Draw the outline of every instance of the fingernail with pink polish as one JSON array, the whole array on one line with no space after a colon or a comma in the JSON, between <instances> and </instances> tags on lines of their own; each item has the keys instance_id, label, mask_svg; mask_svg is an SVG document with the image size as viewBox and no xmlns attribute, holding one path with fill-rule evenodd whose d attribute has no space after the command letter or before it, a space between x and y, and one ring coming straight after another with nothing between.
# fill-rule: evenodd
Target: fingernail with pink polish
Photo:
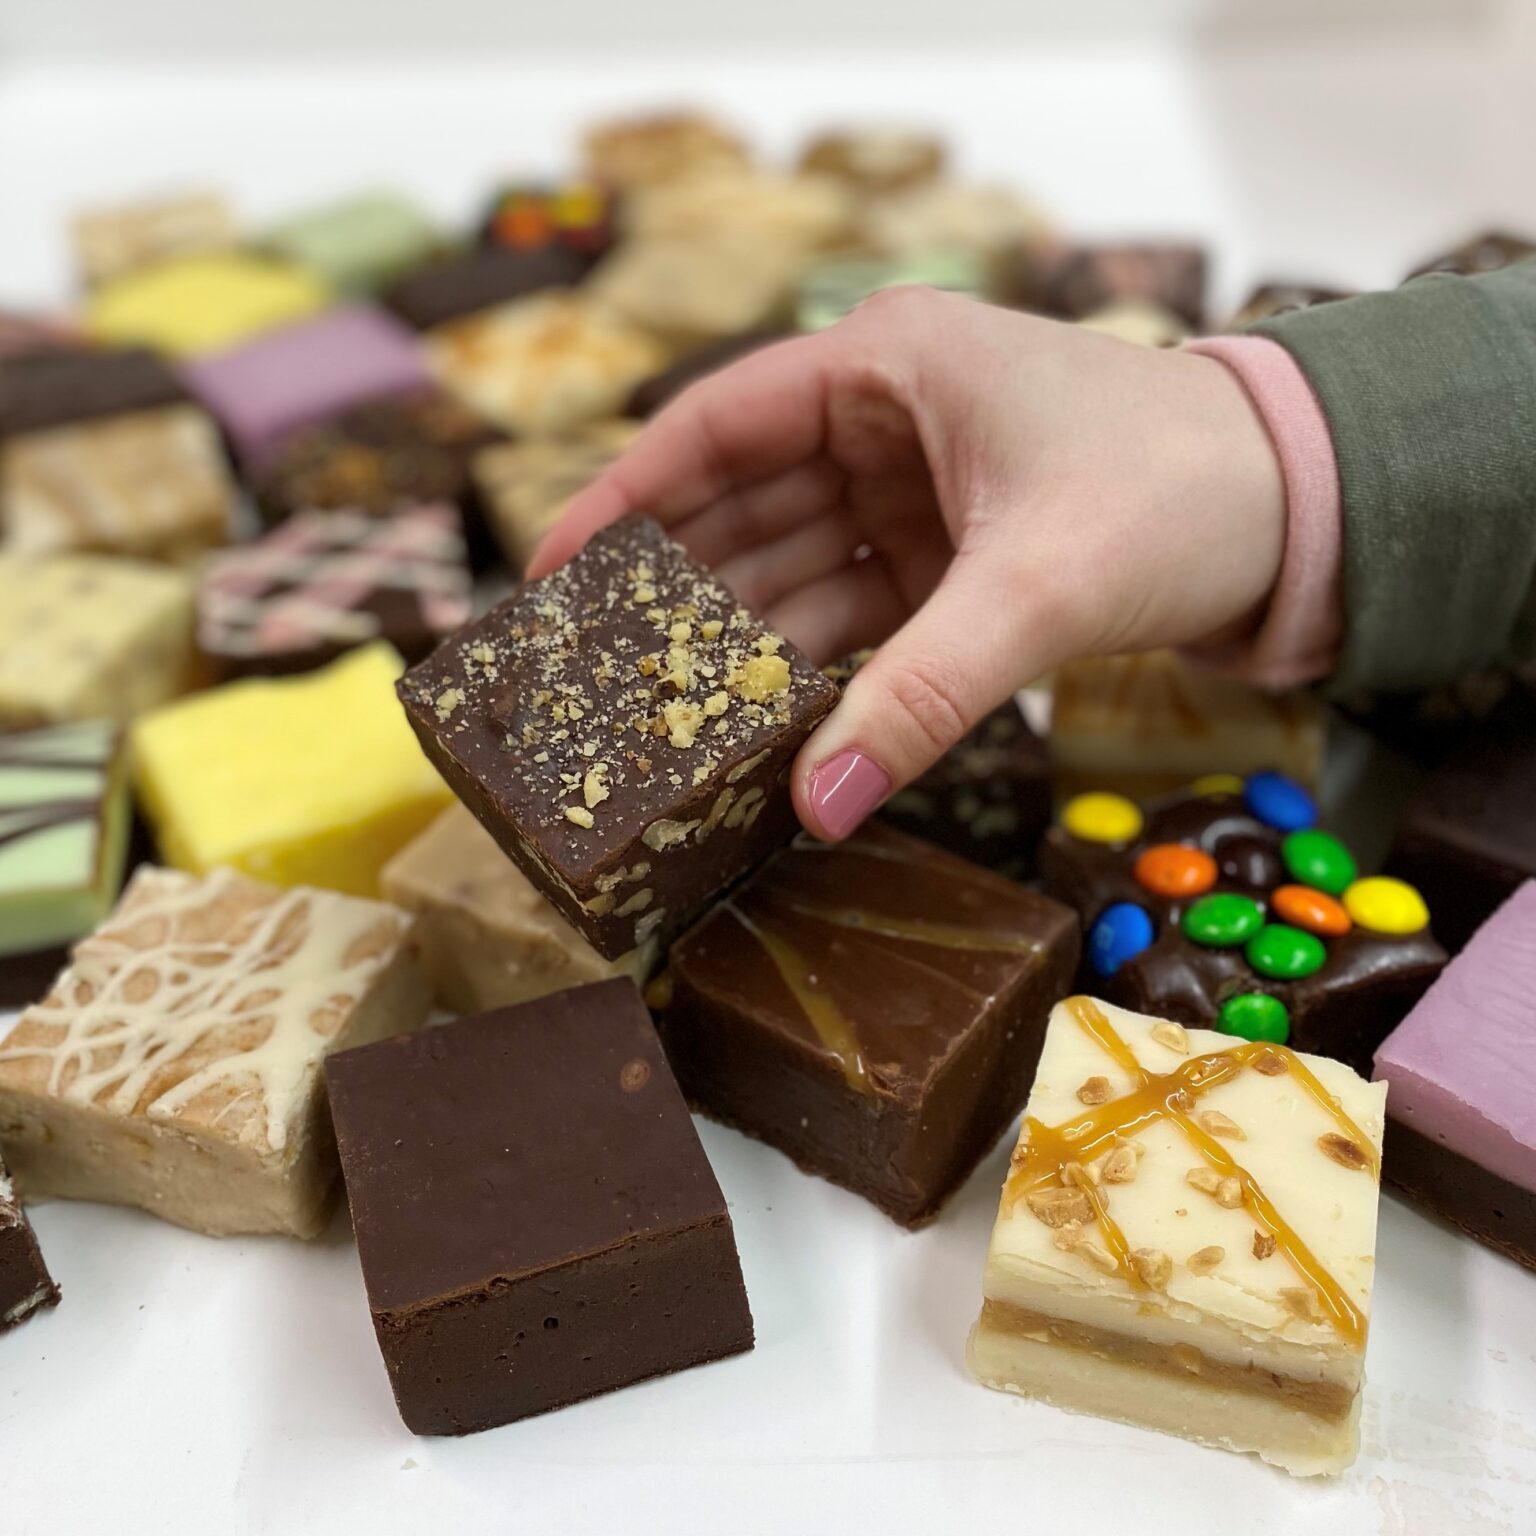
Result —
<instances>
[{"instance_id":1,"label":"fingernail with pink polish","mask_svg":"<svg viewBox=\"0 0 1536 1536\"><path fill-rule=\"evenodd\" d=\"M823 830L835 840L849 836L882 802L893 787L891 776L872 758L854 749L846 749L826 759L813 769L810 779L808 796L810 807Z\"/></svg>"}]
</instances>

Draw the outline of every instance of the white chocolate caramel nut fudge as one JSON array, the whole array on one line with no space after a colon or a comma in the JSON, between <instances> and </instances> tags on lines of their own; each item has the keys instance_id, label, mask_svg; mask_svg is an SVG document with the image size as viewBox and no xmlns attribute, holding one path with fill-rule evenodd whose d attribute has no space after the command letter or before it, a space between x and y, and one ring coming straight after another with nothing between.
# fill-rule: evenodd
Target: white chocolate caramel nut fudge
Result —
<instances>
[{"instance_id":1,"label":"white chocolate caramel nut fudge","mask_svg":"<svg viewBox=\"0 0 1536 1536\"><path fill-rule=\"evenodd\" d=\"M0 1045L0 1138L18 1187L28 1196L48 1195L135 1205L175 1223L214 1235L274 1232L313 1237L324 1224L338 1168L321 1074L325 1054L414 1028L425 1020L430 997L408 949L410 917L389 905L309 888L277 889L221 868L201 877L145 866L101 929L80 943L49 996L26 1011Z\"/></svg>"},{"instance_id":2,"label":"white chocolate caramel nut fudge","mask_svg":"<svg viewBox=\"0 0 1536 1536\"><path fill-rule=\"evenodd\" d=\"M1260 1457L1299 1476L1339 1472L1354 1461L1373 1272L1385 1091L1338 1062L1178 1025L1075 996L1054 1009L985 1264L983 1311L970 1340L970 1368L985 1385Z\"/></svg>"}]
</instances>

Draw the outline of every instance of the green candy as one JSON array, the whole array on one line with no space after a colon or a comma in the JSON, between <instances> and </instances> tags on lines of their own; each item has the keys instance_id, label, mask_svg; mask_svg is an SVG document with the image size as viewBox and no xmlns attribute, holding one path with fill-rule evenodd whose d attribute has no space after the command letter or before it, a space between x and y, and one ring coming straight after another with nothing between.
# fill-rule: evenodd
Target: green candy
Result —
<instances>
[{"instance_id":1,"label":"green candy","mask_svg":"<svg viewBox=\"0 0 1536 1536\"><path fill-rule=\"evenodd\" d=\"M1230 893L1215 893L1198 898L1185 912L1180 926L1185 937L1196 943L1213 948L1231 948L1243 944L1259 933L1263 926L1263 912L1257 903L1248 897Z\"/></svg>"},{"instance_id":2,"label":"green candy","mask_svg":"<svg viewBox=\"0 0 1536 1536\"><path fill-rule=\"evenodd\" d=\"M1262 993L1245 993L1228 998L1220 1007L1216 1026L1220 1032L1253 1041L1283 1044L1288 1040L1290 1026L1288 1010L1280 1000Z\"/></svg>"},{"instance_id":3,"label":"green candy","mask_svg":"<svg viewBox=\"0 0 1536 1536\"><path fill-rule=\"evenodd\" d=\"M1289 834L1282 843L1283 861L1292 878L1298 882L1336 896L1341 894L1358 876L1356 860L1339 840L1328 833L1316 830L1303 830Z\"/></svg>"},{"instance_id":4,"label":"green candy","mask_svg":"<svg viewBox=\"0 0 1536 1536\"><path fill-rule=\"evenodd\" d=\"M1245 955L1248 963L1261 974L1275 979L1294 980L1311 975L1322 967L1326 959L1326 949L1319 938L1302 930L1283 924L1267 924L1246 944Z\"/></svg>"}]
</instances>

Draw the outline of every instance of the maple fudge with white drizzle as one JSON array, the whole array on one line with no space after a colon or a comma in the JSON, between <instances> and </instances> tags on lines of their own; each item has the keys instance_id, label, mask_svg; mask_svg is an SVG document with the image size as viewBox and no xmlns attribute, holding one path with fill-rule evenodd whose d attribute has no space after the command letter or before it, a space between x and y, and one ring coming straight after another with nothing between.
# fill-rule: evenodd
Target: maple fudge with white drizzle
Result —
<instances>
[{"instance_id":1,"label":"maple fudge with white drizzle","mask_svg":"<svg viewBox=\"0 0 1536 1536\"><path fill-rule=\"evenodd\" d=\"M1344 1064L1263 1041L1241 1041L1074 996L1055 1009L1003 1193L985 1269L983 1308L969 1345L971 1369L985 1385L1260 1457L1299 1476L1342 1471L1354 1460L1374 1266L1385 1087L1366 1082Z\"/></svg>"},{"instance_id":2,"label":"maple fudge with white drizzle","mask_svg":"<svg viewBox=\"0 0 1536 1536\"><path fill-rule=\"evenodd\" d=\"M43 1001L28 1009L0 1044L0 1137L18 1188L26 1193L129 1204L206 1234L275 1233L312 1237L324 1226L338 1170L321 1071L326 1053L416 1028L427 1016L430 995L409 950L410 916L387 904L304 887L277 889L222 868L202 876L143 866L101 928L76 946L70 964Z\"/></svg>"},{"instance_id":3,"label":"maple fudge with white drizzle","mask_svg":"<svg viewBox=\"0 0 1536 1536\"><path fill-rule=\"evenodd\" d=\"M736 601L652 521L634 514L601 531L563 568L528 586L459 632L401 680L398 691L425 751L449 785L549 900L600 954L610 959L677 932L716 895L788 839L797 827L787 782L796 750L837 700L837 687Z\"/></svg>"}]
</instances>

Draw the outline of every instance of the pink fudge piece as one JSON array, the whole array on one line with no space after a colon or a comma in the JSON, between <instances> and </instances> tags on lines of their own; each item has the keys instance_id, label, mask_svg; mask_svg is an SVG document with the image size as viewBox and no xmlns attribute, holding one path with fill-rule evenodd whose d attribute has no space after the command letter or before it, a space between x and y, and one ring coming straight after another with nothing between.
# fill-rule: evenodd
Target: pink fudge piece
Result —
<instances>
[{"instance_id":1,"label":"pink fudge piece","mask_svg":"<svg viewBox=\"0 0 1536 1536\"><path fill-rule=\"evenodd\" d=\"M270 333L234 349L186 364L182 371L189 390L217 417L247 467L257 467L287 435L298 429L324 421L359 403L427 389L433 384L414 332L380 309L351 305Z\"/></svg>"},{"instance_id":2,"label":"pink fudge piece","mask_svg":"<svg viewBox=\"0 0 1536 1536\"><path fill-rule=\"evenodd\" d=\"M1536 903L1535 881L1524 883L1484 925L1376 1053L1374 1078L1389 1084L1388 1115L1520 1188L1536 1193Z\"/></svg>"}]
</instances>

